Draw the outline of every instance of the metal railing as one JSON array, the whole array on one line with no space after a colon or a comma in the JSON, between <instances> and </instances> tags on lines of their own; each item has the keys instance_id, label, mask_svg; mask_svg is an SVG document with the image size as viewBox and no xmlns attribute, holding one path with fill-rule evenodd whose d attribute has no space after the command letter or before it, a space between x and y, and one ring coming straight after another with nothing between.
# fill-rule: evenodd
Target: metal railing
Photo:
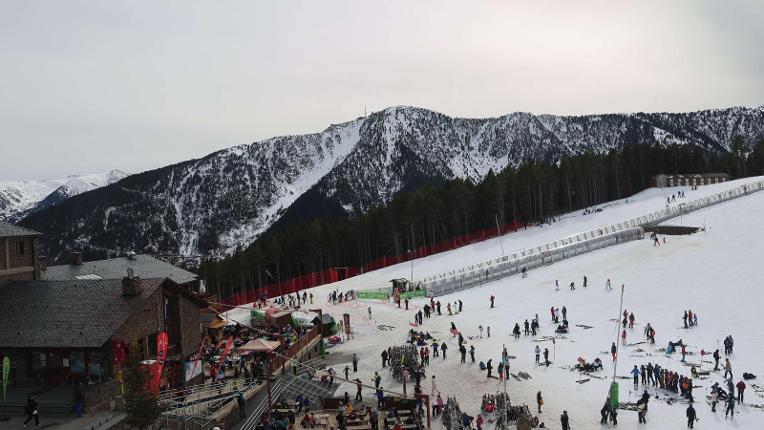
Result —
<instances>
[{"instance_id":1,"label":"metal railing","mask_svg":"<svg viewBox=\"0 0 764 430\"><path fill-rule=\"evenodd\" d=\"M623 242L642 238L645 230L673 218L759 191L764 190L764 181L754 181L729 190L612 224L599 227L534 247L523 249L501 257L424 278L420 284L429 296L436 296L476 286L520 273L524 267L527 270L597 249Z\"/></svg>"}]
</instances>

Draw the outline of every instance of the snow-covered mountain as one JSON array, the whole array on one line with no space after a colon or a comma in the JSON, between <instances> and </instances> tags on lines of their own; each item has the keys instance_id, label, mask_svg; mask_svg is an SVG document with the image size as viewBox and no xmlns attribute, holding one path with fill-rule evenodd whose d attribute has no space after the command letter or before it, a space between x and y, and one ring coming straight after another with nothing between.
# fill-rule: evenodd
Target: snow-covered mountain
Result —
<instances>
[{"instance_id":1,"label":"snow-covered mountain","mask_svg":"<svg viewBox=\"0 0 764 430\"><path fill-rule=\"evenodd\" d=\"M515 113L495 118L479 119L455 118L424 109L409 107L392 107L352 121L331 126L321 133L273 138L216 152L205 157L131 176L118 183L85 193L27 217L21 224L47 233L47 253L53 258L61 258L72 245L102 254L128 251L194 255L220 255L248 245L290 209L291 213L362 212L373 205L386 202L397 192L425 181L461 178L478 181L492 169L496 171L532 159L555 161L563 155L594 151L605 151L629 144L647 142L690 144L717 151L726 151L734 136L741 135L749 141L764 139L764 107L717 109L690 113L628 114L562 116Z\"/></svg>"},{"instance_id":2,"label":"snow-covered mountain","mask_svg":"<svg viewBox=\"0 0 764 430\"><path fill-rule=\"evenodd\" d=\"M13 222L39 210L52 206L72 196L119 181L129 175L118 170L114 170L105 173L71 176L60 179L28 180L18 181L0 181L0 220Z\"/></svg>"}]
</instances>

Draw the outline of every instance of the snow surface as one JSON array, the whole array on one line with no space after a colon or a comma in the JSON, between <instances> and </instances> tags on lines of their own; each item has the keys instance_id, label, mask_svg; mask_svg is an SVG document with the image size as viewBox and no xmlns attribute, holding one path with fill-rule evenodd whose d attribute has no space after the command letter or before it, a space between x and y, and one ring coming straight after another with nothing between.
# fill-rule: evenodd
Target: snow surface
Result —
<instances>
[{"instance_id":1,"label":"snow surface","mask_svg":"<svg viewBox=\"0 0 764 430\"><path fill-rule=\"evenodd\" d=\"M764 231L759 226L764 203L764 192L684 216L684 225L708 225L708 231L690 236L670 236L664 246L655 249L649 240L638 241L597 251L530 272L528 278L513 277L440 298L444 310L447 302L462 299L465 311L456 316L438 316L425 320L423 328L449 344L448 359L432 358L426 376L436 375L437 387L444 395L457 396L462 408L472 415L478 412L482 394L503 389L499 381L486 378L475 364L459 364L457 341L448 334L449 323L453 321L466 337L478 335L478 325L491 326L493 337L467 341L476 347L478 361L494 360L494 366L498 366L502 344L518 359L511 360L511 372L526 371L534 378L520 383L511 378L506 386L514 403L526 403L534 410L536 391L542 391L546 402L541 418L549 428L559 428L559 416L564 409L571 415L572 428L596 428L610 381L594 379L584 384L577 384L578 374L558 367L573 365L580 355L590 361L599 356L606 365L600 376L613 375L608 350L617 333L612 319L618 315L619 297L618 288L609 293L604 290L605 279L610 278L614 286L625 284L624 307L636 315L636 329L628 331L628 342L642 341L644 324L649 321L657 332L655 346L626 347L620 354L618 375L627 375L634 364L656 363L689 376L689 367L682 366L679 354L669 357L658 351L670 340L683 339L695 354L702 348L712 352L729 333L735 338L735 353L731 359L736 383L744 371L764 376L764 368L756 351L764 342L764 333L754 325L754 319L764 302L764 295L759 287L759 263L764 241ZM334 353L357 353L361 364L358 377L367 382L381 365L379 355L382 347L403 344L415 311L422 307L425 300L414 300L408 313L386 303L371 301L352 302L329 309L334 317L350 312L354 333L354 339L333 349ZM535 344L554 350L551 342L532 342L528 336L515 341L509 334L515 322L521 323L538 313L542 325L540 336L552 335L555 326L550 323L549 306L567 307L571 330L568 338L557 340L552 367L536 367L532 361ZM721 373L715 371L709 379L695 381L696 408L702 428L756 428L755 422L764 418L761 412L745 405L739 408L734 422L725 422L722 413L712 414L703 399L710 384L722 381ZM676 428L686 424L684 402L670 404L652 398L647 417L649 427ZM633 391L631 381L620 380L620 401L636 401L641 392ZM681 317L686 308L698 313L699 326L689 330L683 329ZM619 415L619 428L638 428L636 413L622 410ZM388 389L401 390L386 371L382 371L382 385ZM746 394L747 402L764 403L749 384ZM562 287L573 281L579 286L574 292L565 287L555 292L554 283L558 278ZM497 296L497 309L489 309L489 296ZM344 384L337 392L355 392L352 384ZM366 306L371 306L374 320L366 320ZM393 331L377 330L380 324L395 326ZM588 276L590 287L581 287L583 274ZM689 355L688 361L698 363L698 355ZM576 324L595 326L589 330L578 328Z\"/></svg>"},{"instance_id":2,"label":"snow surface","mask_svg":"<svg viewBox=\"0 0 764 430\"><path fill-rule=\"evenodd\" d=\"M760 181L763 177L753 177L723 183L699 187L695 191L687 187L659 188L651 188L625 199L614 201L598 206L602 211L583 215L583 211L572 212L561 216L557 222L540 226L532 226L505 235L453 250L414 260L413 264L414 280L418 281L426 277L500 257L503 249L505 254L511 254L516 251L537 246L601 226L615 223L666 208L666 196L670 196L680 190L685 191L686 199L676 199L675 205L688 201L735 188L745 184ZM404 262L325 286L319 287L320 291L325 289L358 290L390 287L390 279L411 277L411 262Z\"/></svg>"},{"instance_id":3,"label":"snow surface","mask_svg":"<svg viewBox=\"0 0 764 430\"><path fill-rule=\"evenodd\" d=\"M764 342L764 333L754 323L764 301L758 265L764 248L764 229L759 228L764 207L764 193L757 193L683 216L683 225L707 226L707 231L687 236L668 236L664 245L656 247L648 240L629 242L530 271L526 280L516 276L439 298L445 315L446 302L462 299L465 310L459 315L427 318L421 328L449 344L448 359L431 358L424 390L431 392L430 376L436 375L437 387L443 396L456 396L463 410L472 415L478 413L482 394L500 392L504 384L495 379L487 379L475 364L460 364L457 341L447 333L451 322L463 333L468 345L475 345L477 362L493 358L495 371L504 344L516 359L510 360L512 373L528 372L533 378L519 382L511 378L506 385L514 404L526 403L534 412L536 391L543 392L545 404L540 418L548 428L560 429L559 415L567 409L573 429L600 428L599 411L605 400L613 370L608 351L619 330L611 320L619 316L619 285L625 284L624 307L635 314L637 323L633 330L628 330L628 342L642 341L644 325L649 321L656 331L656 346L644 344L620 350L617 375L627 376L633 365L653 363L688 376L690 368L683 365L679 354L668 356L659 350L670 340L683 339L688 346L688 362L698 363L700 348L712 353L730 333L735 339L735 352L731 358L735 383L747 371L764 377L764 367L756 351ZM329 292L336 288L376 288L396 276L408 276L409 262L311 290L320 305L337 319L349 312L355 337L331 350L332 354L359 354L359 372L350 376L370 383L374 371L380 371L383 388L400 392L401 388L381 366L380 351L388 346L404 344L415 311L420 310L427 300L411 300L409 312L380 301L354 301L332 306L323 304ZM611 203L601 212L590 215L571 214L556 224L504 236L505 251L537 244L664 207L664 192L670 194L677 189L651 189L623 201ZM745 405L737 407L734 421L725 421L721 403L713 415L704 398L713 382L722 382L722 372L714 372L707 379L695 380L695 407L700 419L696 428L761 428L756 425L764 416L749 403L764 404L763 398L748 384ZM414 261L420 276L490 258L498 253L498 239ZM520 324L538 314L541 324L539 337L555 334L549 315L550 306L567 308L572 331L553 345L550 341L534 342L530 337L512 338L509 334L516 322ZM647 419L649 428L686 428L686 404L682 401L669 405L663 399L667 392L650 388L651 398ZM578 384L579 374L560 367L573 366L580 355L590 362L600 356L606 368L587 383ZM759 178L686 190L688 200L725 190ZM537 344L550 350L551 367L535 367L533 349ZM642 390L634 391L630 380L620 380L620 401L636 401ZM638 428L636 412L620 410L619 428ZM699 327L682 329L682 314L687 308L698 314ZM492 338L477 339L479 325L491 326ZM337 392L354 393L355 385L344 383ZM497 296L497 308L489 309L489 296ZM615 290L608 292L603 287L609 277ZM588 276L589 288L581 287L583 275ZM373 310L373 320L367 319L367 305ZM564 287L575 280L576 291ZM364 390L365 398L373 398L372 390ZM332 365L341 374L344 363ZM379 330L380 325L393 326L392 330ZM555 291L555 280L559 280L562 289ZM575 325L580 324L594 326L586 330ZM703 370L712 367L704 361Z\"/></svg>"}]
</instances>

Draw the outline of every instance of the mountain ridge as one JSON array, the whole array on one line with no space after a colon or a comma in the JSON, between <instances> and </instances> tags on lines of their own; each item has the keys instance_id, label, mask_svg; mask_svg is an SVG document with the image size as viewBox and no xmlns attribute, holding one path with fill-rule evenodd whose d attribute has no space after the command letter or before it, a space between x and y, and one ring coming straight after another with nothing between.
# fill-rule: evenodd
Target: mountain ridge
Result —
<instances>
[{"instance_id":1,"label":"mountain ridge","mask_svg":"<svg viewBox=\"0 0 764 430\"><path fill-rule=\"evenodd\" d=\"M734 136L741 135L749 142L764 138L764 107L719 109L684 113L646 113L575 116L540 115L518 112L486 119L452 117L423 108L394 106L357 119L333 125L318 133L282 136L223 149L202 157L131 176L115 184L77 196L78 210L71 199L26 217L22 224L49 234L48 252L53 259L60 259L71 247L101 249L113 253L133 251L203 257L229 254L239 247L246 247L288 212L330 211L352 215L389 201L395 193L428 181L440 181L458 178L477 182L488 173L534 159L554 162L563 156L588 152L606 152L632 143L691 144L712 151L727 151Z\"/></svg>"}]
</instances>

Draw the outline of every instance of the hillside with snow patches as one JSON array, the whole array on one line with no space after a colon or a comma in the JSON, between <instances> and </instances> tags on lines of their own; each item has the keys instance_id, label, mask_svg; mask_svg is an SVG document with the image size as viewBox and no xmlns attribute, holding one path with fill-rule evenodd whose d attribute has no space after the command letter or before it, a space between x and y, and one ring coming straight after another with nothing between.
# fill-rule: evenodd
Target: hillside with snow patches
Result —
<instances>
[{"instance_id":1,"label":"hillside with snow patches","mask_svg":"<svg viewBox=\"0 0 764 430\"><path fill-rule=\"evenodd\" d=\"M764 416L764 370L758 349L764 342L764 334L755 322L764 299L760 284L760 256L764 251L764 231L759 224L764 210L764 193L759 192L669 220L665 224L705 227L705 231L683 236L667 236L659 248L648 239L624 243L530 271L527 277L514 276L438 298L444 315L424 319L423 329L448 346L447 359L431 357L422 389L429 394L432 390L431 376L436 376L436 389L444 396L456 396L463 411L473 416L479 413L481 395L504 390L503 381L487 378L477 363L493 359L495 376L503 345L509 350L511 373L528 372L530 379L509 378L506 387L514 404L526 403L548 428L559 429L562 410L568 411L573 429L600 428L599 411L605 401L614 369L609 346L618 339L620 285L625 285L623 307L636 316L635 328L627 330L627 345L620 347L617 369L620 402L636 402L646 386L634 387L629 373L634 365L656 364L689 377L691 364L710 371L713 367L711 355L700 357L701 349L710 354L719 347L724 365L723 339L731 334L736 342L731 360L735 384L745 371L759 376L747 382L744 404L736 406L735 420L725 420L722 401L713 414L706 398L712 383L724 385L721 370L694 380L694 405L699 418L696 428L754 429ZM325 301L332 290L380 288L382 279L408 275L411 263L406 263L310 290L319 306L340 321L343 313L350 313L353 338L329 350L331 366L341 375L353 352L359 356L359 371L350 375L369 384L375 371L380 372L384 389L401 392L402 388L380 364L381 348L404 344L417 312L428 299L412 299L408 312L384 301L361 300L332 305ZM594 225L610 224L666 206L665 195L685 191L689 200L732 188L761 177L693 189L684 187L648 190L625 201L614 202L592 215L571 214L551 226L504 235L505 248L525 248L588 229ZM498 254L498 239L415 260L415 278L487 259ZM687 400L661 389L647 386L651 398L646 419L649 428L685 428ZM452 321L476 352L476 363L460 364L457 340L448 333ZM566 306L570 333L556 336L549 308ZM538 315L541 325L538 336L511 337L512 327ZM591 363L597 356L604 362L604 370L587 375L570 370L580 356ZM647 428L637 423L636 411L619 410L618 427L628 429ZM686 364L679 353L665 354L666 344L681 339L687 346ZM536 366L534 356L535 346L549 350L550 366ZM685 329L681 318L686 309L698 314L698 326ZM644 343L643 330L648 321L656 331L656 345ZM446 304L463 301L463 312L447 316ZM536 414L536 393L541 390L544 400L543 413ZM233 319L245 321L248 311L241 309L229 312ZM336 394L356 391L353 382L341 385ZM491 338L479 336L478 326L491 327ZM489 296L496 295L496 309L490 309ZM374 390L364 389L363 396L372 399ZM608 278L615 289L605 290ZM583 276L588 277L588 287L582 287ZM367 308L371 308L372 319L368 319ZM576 290L567 288L574 281Z\"/></svg>"},{"instance_id":2,"label":"hillside with snow patches","mask_svg":"<svg viewBox=\"0 0 764 430\"><path fill-rule=\"evenodd\" d=\"M14 222L34 212L53 206L70 197L117 182L129 175L118 170L113 170L108 172L98 174L76 175L60 179L27 180L17 181L0 181L0 221Z\"/></svg>"},{"instance_id":3,"label":"hillside with snow patches","mask_svg":"<svg viewBox=\"0 0 764 430\"><path fill-rule=\"evenodd\" d=\"M388 202L397 191L412 188L425 181L440 181L458 178L479 182L491 170L497 171L532 159L552 161L588 151L602 152L634 143L652 142L695 145L714 151L726 151L733 137L739 134L751 142L764 138L764 107L723 109L677 114L620 114L577 116L560 116L517 113L486 119L457 118L415 107L394 107L345 123L333 125L320 133L273 138L227 149L193 160L134 175L119 183L83 195L27 217L22 224L42 231L49 236L46 252L53 260L63 257L73 245L112 254L130 251L198 256L222 256L249 244L287 213L296 219L306 214L341 213L360 214L372 206Z\"/></svg>"}]
</instances>

